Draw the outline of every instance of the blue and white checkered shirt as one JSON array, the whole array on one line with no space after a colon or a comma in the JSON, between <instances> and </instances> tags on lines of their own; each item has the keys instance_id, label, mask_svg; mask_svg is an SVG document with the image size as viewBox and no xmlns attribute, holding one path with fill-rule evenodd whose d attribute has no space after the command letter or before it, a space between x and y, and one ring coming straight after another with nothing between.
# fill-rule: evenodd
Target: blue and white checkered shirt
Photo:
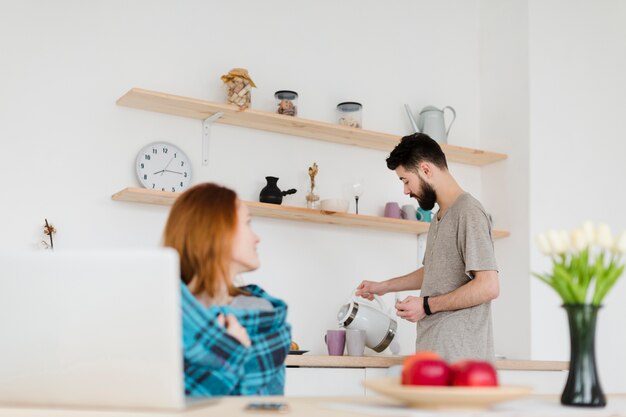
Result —
<instances>
[{"instance_id":1,"label":"blue and white checkered shirt","mask_svg":"<svg viewBox=\"0 0 626 417\"><path fill-rule=\"evenodd\" d=\"M196 396L251 395L280 395L284 394L285 370L285 359L289 351L291 340L291 326L286 322L287 306L283 301L270 296L258 286L252 285L241 288L251 295L268 300L273 305L273 310L265 311L254 309L239 309L228 306L212 306L207 308L194 297L185 284L181 282L184 357L185 389L187 395ZM251 341L251 346L247 349L234 338L226 333L226 329L217 323L217 316L221 313L225 315L233 314L248 333Z\"/></svg>"}]
</instances>

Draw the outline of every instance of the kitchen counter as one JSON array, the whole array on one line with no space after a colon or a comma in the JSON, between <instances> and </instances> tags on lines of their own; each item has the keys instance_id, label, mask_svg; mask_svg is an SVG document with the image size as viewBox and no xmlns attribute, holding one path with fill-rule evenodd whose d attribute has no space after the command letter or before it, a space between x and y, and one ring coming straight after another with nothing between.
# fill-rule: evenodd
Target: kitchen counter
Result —
<instances>
[{"instance_id":1,"label":"kitchen counter","mask_svg":"<svg viewBox=\"0 0 626 417\"><path fill-rule=\"evenodd\" d=\"M394 356L388 355L366 356L359 357L349 356L305 355L289 355L286 360L286 366L291 367L318 368L387 368L391 366L402 364L405 356ZM501 370L545 371L567 371L569 367L569 362L565 361L546 361L524 360L496 360L496 369Z\"/></svg>"},{"instance_id":2,"label":"kitchen counter","mask_svg":"<svg viewBox=\"0 0 626 417\"><path fill-rule=\"evenodd\" d=\"M409 417L418 415L423 416L446 416L451 414L443 410L428 412L421 410L407 408L389 399L381 397L320 397L298 398L272 397L223 397L214 404L190 409L184 412L176 412L141 410L134 411L95 409L36 408L0 407L0 417L196 417L227 416L231 417L244 416L275 415L274 413L262 412L252 413L244 410L245 405L251 402L286 402L290 409L287 415L305 417L375 416ZM559 404L558 396L542 396L532 395L524 399L503 403L494 409L482 411L455 410L454 415L458 417L544 417L548 415L552 417L586 416L595 417L626 417L626 394L609 395L607 407L597 409L565 407Z\"/></svg>"}]
</instances>

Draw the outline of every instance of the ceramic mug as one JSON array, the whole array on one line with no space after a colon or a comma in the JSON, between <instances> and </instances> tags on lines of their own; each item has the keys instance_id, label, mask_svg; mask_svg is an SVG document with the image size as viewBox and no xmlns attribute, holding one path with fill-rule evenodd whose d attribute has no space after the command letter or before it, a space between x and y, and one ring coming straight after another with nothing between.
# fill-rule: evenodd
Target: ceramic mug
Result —
<instances>
[{"instance_id":1,"label":"ceramic mug","mask_svg":"<svg viewBox=\"0 0 626 417\"><path fill-rule=\"evenodd\" d=\"M344 351L345 347L346 337L346 329L328 329L325 337L325 341L327 345L328 350L328 354L332 356L343 356Z\"/></svg>"},{"instance_id":2,"label":"ceramic mug","mask_svg":"<svg viewBox=\"0 0 626 417\"><path fill-rule=\"evenodd\" d=\"M363 356L364 353L366 334L365 330L357 329L346 329L346 348L348 356Z\"/></svg>"},{"instance_id":3,"label":"ceramic mug","mask_svg":"<svg viewBox=\"0 0 626 417\"><path fill-rule=\"evenodd\" d=\"M406 220L413 220L413 221L417 220L415 206L411 205L412 204L402 205L401 214L402 218Z\"/></svg>"},{"instance_id":4,"label":"ceramic mug","mask_svg":"<svg viewBox=\"0 0 626 417\"><path fill-rule=\"evenodd\" d=\"M384 217L392 218L396 218L398 219L402 218L401 211L401 210L397 202L388 202L385 206L384 213Z\"/></svg>"},{"instance_id":5,"label":"ceramic mug","mask_svg":"<svg viewBox=\"0 0 626 417\"><path fill-rule=\"evenodd\" d=\"M433 213L429 210L424 210L420 207L418 207L416 213L416 218L418 221L425 222L431 222Z\"/></svg>"}]
</instances>

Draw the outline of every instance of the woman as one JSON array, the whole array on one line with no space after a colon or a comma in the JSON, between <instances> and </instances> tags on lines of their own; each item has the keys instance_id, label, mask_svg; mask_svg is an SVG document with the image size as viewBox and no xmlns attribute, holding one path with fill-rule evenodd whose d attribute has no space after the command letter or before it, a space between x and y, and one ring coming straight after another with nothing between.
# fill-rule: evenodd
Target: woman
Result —
<instances>
[{"instance_id":1,"label":"woman","mask_svg":"<svg viewBox=\"0 0 626 417\"><path fill-rule=\"evenodd\" d=\"M251 230L249 211L232 190L210 183L204 183L189 189L178 198L171 209L164 233L164 245L176 249L180 257L184 348L185 388L188 395L203 396L240 395L282 395L284 390L284 362L290 346L290 326L286 321L287 305L282 301L272 297L255 284L237 288L232 282L238 274L256 269L260 266L256 248L260 238Z\"/></svg>"}]
</instances>

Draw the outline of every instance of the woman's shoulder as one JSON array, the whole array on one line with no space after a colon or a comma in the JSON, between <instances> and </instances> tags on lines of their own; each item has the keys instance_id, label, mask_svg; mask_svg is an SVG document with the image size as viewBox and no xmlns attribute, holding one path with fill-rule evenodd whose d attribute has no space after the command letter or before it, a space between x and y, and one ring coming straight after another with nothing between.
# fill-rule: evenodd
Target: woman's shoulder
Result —
<instances>
[{"instance_id":1,"label":"woman's shoulder","mask_svg":"<svg viewBox=\"0 0 626 417\"><path fill-rule=\"evenodd\" d=\"M287 306L284 301L269 294L263 289L259 286L254 284L243 286L238 288L244 291L244 295L255 297L268 301L274 308Z\"/></svg>"}]
</instances>

